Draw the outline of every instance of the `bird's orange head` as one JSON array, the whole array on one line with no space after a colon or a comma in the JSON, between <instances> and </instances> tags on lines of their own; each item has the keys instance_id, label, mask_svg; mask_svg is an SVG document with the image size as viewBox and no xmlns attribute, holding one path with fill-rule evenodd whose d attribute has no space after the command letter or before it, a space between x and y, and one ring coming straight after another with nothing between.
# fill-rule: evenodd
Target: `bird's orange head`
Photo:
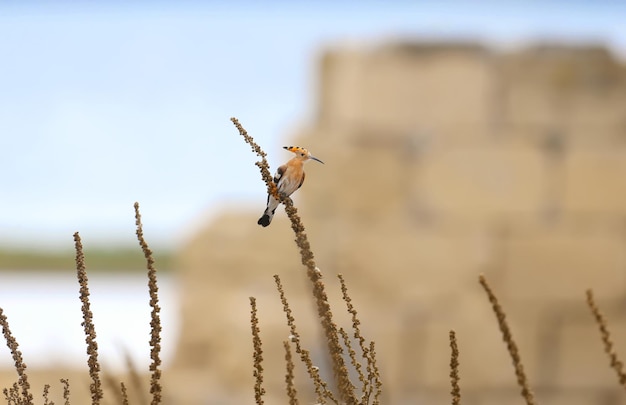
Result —
<instances>
[{"instance_id":1,"label":"bird's orange head","mask_svg":"<svg viewBox=\"0 0 626 405\"><path fill-rule=\"evenodd\" d=\"M310 154L310 153L307 149L295 146L284 146L283 148L295 154L297 159L301 160L305 162L309 160L314 160L323 164L323 162L319 159Z\"/></svg>"}]
</instances>

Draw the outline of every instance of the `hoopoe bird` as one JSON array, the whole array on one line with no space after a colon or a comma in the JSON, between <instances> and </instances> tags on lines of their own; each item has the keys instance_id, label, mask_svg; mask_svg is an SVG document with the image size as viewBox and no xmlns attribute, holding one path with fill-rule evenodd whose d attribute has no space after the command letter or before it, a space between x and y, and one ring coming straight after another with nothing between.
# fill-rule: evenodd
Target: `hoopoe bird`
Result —
<instances>
[{"instance_id":1,"label":"hoopoe bird","mask_svg":"<svg viewBox=\"0 0 626 405\"><path fill-rule=\"evenodd\" d=\"M291 146L283 148L297 155L291 159L285 164L281 165L278 169L273 179L277 187L277 191L281 196L288 197L303 185L305 178L305 173L303 169L305 163L310 160L314 160L323 164L321 160L311 155L308 150L300 147ZM266 227L271 223L276 209L280 202L273 195L269 194L267 200L267 206L262 216L258 221L259 225Z\"/></svg>"}]
</instances>

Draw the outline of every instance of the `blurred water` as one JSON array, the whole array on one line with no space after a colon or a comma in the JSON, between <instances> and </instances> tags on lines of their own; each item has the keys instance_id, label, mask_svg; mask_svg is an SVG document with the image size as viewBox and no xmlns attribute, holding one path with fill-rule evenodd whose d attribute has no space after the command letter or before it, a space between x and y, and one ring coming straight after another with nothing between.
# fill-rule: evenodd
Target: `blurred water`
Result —
<instances>
[{"instance_id":1,"label":"blurred water","mask_svg":"<svg viewBox=\"0 0 626 405\"><path fill-rule=\"evenodd\" d=\"M17 339L25 362L29 368L50 367L58 366L84 368L87 360L85 337L81 323L83 319L79 297L79 286L74 272L22 272L0 272L0 305L8 319L13 336ZM99 359L103 368L110 371L125 370L124 351L128 352L140 370L147 370L149 365L150 311L147 275L116 272L112 274L88 274L91 306L97 335ZM179 329L179 294L175 278L169 274L159 274L158 281L162 331L162 350L161 355L165 367L173 356ZM0 367L12 367L13 362L6 344L2 343L0 347Z\"/></svg>"}]
</instances>

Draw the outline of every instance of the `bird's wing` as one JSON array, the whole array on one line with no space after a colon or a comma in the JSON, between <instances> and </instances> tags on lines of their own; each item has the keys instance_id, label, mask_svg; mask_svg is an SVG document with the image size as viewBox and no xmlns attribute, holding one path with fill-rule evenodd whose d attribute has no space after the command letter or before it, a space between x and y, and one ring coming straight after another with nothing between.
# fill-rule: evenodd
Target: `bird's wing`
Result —
<instances>
[{"instance_id":1,"label":"bird's wing","mask_svg":"<svg viewBox=\"0 0 626 405\"><path fill-rule=\"evenodd\" d=\"M305 172L302 172L302 177L300 182L298 186L298 190L301 187L304 182L305 178Z\"/></svg>"},{"instance_id":2,"label":"bird's wing","mask_svg":"<svg viewBox=\"0 0 626 405\"><path fill-rule=\"evenodd\" d=\"M278 168L275 175L273 179L275 184L278 185L279 182L285 172L287 168L287 165L285 164L278 167Z\"/></svg>"},{"instance_id":3,"label":"bird's wing","mask_svg":"<svg viewBox=\"0 0 626 405\"><path fill-rule=\"evenodd\" d=\"M287 166L286 163L278 168L275 175L274 176L273 180L277 187L278 187L280 179L281 179L284 174L286 170ZM269 205L271 199L273 198L271 194L268 194L267 199L267 204Z\"/></svg>"}]
</instances>

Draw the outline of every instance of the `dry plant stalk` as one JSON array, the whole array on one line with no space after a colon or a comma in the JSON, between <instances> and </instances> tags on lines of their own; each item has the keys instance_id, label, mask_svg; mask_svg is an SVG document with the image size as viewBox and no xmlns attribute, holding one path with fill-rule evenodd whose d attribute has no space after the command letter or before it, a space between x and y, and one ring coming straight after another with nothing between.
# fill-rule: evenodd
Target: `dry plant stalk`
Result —
<instances>
[{"instance_id":1,"label":"dry plant stalk","mask_svg":"<svg viewBox=\"0 0 626 405\"><path fill-rule=\"evenodd\" d=\"M135 202L134 206L136 223L136 235L147 263L148 274L149 284L148 282L149 289L151 312L151 338L149 343L151 348L150 355L152 362L150 365L150 371L152 372L150 393L153 395L151 404L156 405L160 404L162 399L162 387L160 383L161 373L160 367L161 363L160 355L161 347L161 339L160 334L162 329L160 319L160 309L158 295L157 272L154 263L152 252L144 238L140 213L139 208L139 203Z\"/></svg>"},{"instance_id":2,"label":"dry plant stalk","mask_svg":"<svg viewBox=\"0 0 626 405\"><path fill-rule=\"evenodd\" d=\"M367 351L365 338L362 335L360 328L361 323L358 317L358 314L352 303L352 300L348 293L347 286L344 278L342 274L338 274L337 276L340 282L342 294L342 297L346 305L348 313L351 315L352 325L354 332L353 336L359 343L359 345L364 353Z\"/></svg>"},{"instance_id":3,"label":"dry plant stalk","mask_svg":"<svg viewBox=\"0 0 626 405\"><path fill-rule=\"evenodd\" d=\"M19 387L17 383L13 383L12 387L8 389L4 388L3 391L4 394L8 405L22 405L22 400Z\"/></svg>"},{"instance_id":4,"label":"dry plant stalk","mask_svg":"<svg viewBox=\"0 0 626 405\"><path fill-rule=\"evenodd\" d=\"M318 404L326 404L326 397L335 403L338 403L337 399L333 396L332 392L328 389L327 383L321 379L319 372L319 368L313 365L309 351L302 348L300 342L300 338L295 324L295 320L288 302L279 276L278 275L274 275L275 282L279 293L284 312L286 316L288 325L290 329L290 340L294 343L296 352L305 366L310 377L314 384L314 387L317 397Z\"/></svg>"},{"instance_id":5,"label":"dry plant stalk","mask_svg":"<svg viewBox=\"0 0 626 405\"><path fill-rule=\"evenodd\" d=\"M0 308L0 325L2 328L2 332L13 359L15 368L18 374L18 380L17 384L21 389L21 399L19 394L17 397L21 403L31 405L33 404L33 397L29 390L30 390L30 386L26 372L27 367L23 360L21 351L19 350L19 346L17 341L11 332L7 318L2 308Z\"/></svg>"},{"instance_id":6,"label":"dry plant stalk","mask_svg":"<svg viewBox=\"0 0 626 405\"><path fill-rule=\"evenodd\" d=\"M273 181L273 178L269 169L269 165L266 159L267 155L242 126L237 119L233 117L231 120L247 144L251 146L253 152L255 152L262 160L254 164L259 167L264 182L267 186L267 193L280 200L276 185Z\"/></svg>"},{"instance_id":7,"label":"dry plant stalk","mask_svg":"<svg viewBox=\"0 0 626 405\"><path fill-rule=\"evenodd\" d=\"M122 400L122 405L129 405L129 401L128 396L127 389L124 383L125 382L120 382L120 388Z\"/></svg>"},{"instance_id":8,"label":"dry plant stalk","mask_svg":"<svg viewBox=\"0 0 626 405\"><path fill-rule=\"evenodd\" d=\"M503 340L506 344L514 366L518 384L520 386L522 396L528 405L534 405L535 403L534 396L529 386L523 367L517 346L513 339L512 334L506 320L506 316L495 295L487 282L485 277L481 274L478 280L487 294L498 322L500 330L503 336Z\"/></svg>"},{"instance_id":9,"label":"dry plant stalk","mask_svg":"<svg viewBox=\"0 0 626 405\"><path fill-rule=\"evenodd\" d=\"M351 317L354 338L358 341L363 357L366 362L366 370L367 376L363 373L361 364L356 362L355 367L362 385L362 403L367 404L375 388L376 388L375 398L379 398L381 394L382 383L375 363L375 359L372 355L370 348L367 346L366 341L362 334L360 329L361 321L349 295L346 282L342 274L337 275L341 285L342 297L346 304L347 310Z\"/></svg>"},{"instance_id":10,"label":"dry plant stalk","mask_svg":"<svg viewBox=\"0 0 626 405\"><path fill-rule=\"evenodd\" d=\"M610 361L610 365L614 370L622 387L626 389L626 375L624 372L624 366L613 347L614 345L612 341L606 320L595 302L592 290L590 289L586 291L587 303L594 317L600 331L601 337L604 347L605 352L609 357Z\"/></svg>"},{"instance_id":11,"label":"dry plant stalk","mask_svg":"<svg viewBox=\"0 0 626 405\"><path fill-rule=\"evenodd\" d=\"M70 405L70 393L69 380L65 379L60 379L60 381L63 385L63 397L65 401L65 405Z\"/></svg>"},{"instance_id":12,"label":"dry plant stalk","mask_svg":"<svg viewBox=\"0 0 626 405\"><path fill-rule=\"evenodd\" d=\"M370 379L374 381L375 392L374 399L372 405L380 405L380 397L382 393L382 382L380 378L379 370L377 364L376 357L375 342L371 340L369 348L369 354L371 361L372 375L371 373Z\"/></svg>"},{"instance_id":13,"label":"dry plant stalk","mask_svg":"<svg viewBox=\"0 0 626 405\"><path fill-rule=\"evenodd\" d=\"M262 342L260 336L260 330L258 323L256 300L254 297L249 297L251 308L251 327L253 338L253 365L254 369L253 374L255 378L254 392L255 394L255 400L258 405L262 405L264 402L262 397L265 393L265 389L263 387L263 368L262 364L263 358Z\"/></svg>"},{"instance_id":14,"label":"dry plant stalk","mask_svg":"<svg viewBox=\"0 0 626 405\"><path fill-rule=\"evenodd\" d=\"M96 340L96 333L93 321L93 315L90 309L89 290L84 258L83 248L80 236L77 231L74 236L76 255L77 276L80 287L79 291L80 295L80 300L82 304L81 309L83 316L83 320L82 324L86 336L85 340L87 347L89 373L92 380L90 387L91 396L93 405L97 405L103 397L102 385L99 374L101 369L98 360L98 346Z\"/></svg>"},{"instance_id":15,"label":"dry plant stalk","mask_svg":"<svg viewBox=\"0 0 626 405\"><path fill-rule=\"evenodd\" d=\"M289 343L288 341L284 341L283 343L285 350L286 372L285 378L287 395L289 399L289 405L299 405L297 397L297 391L295 387L294 380L294 370L295 366L293 360Z\"/></svg>"},{"instance_id":16,"label":"dry plant stalk","mask_svg":"<svg viewBox=\"0 0 626 405\"><path fill-rule=\"evenodd\" d=\"M355 387L350 380L348 371L343 358L343 350L339 339L337 326L333 321L331 309L322 278L322 272L317 268L304 227L291 199L287 198L284 202L286 212L291 222L293 230L296 236L295 240L300 250L302 262L307 268L307 275L313 285L313 293L317 305L318 313L325 336L332 363L334 376L339 390L339 394L342 401L349 405L358 403L354 391Z\"/></svg>"},{"instance_id":17,"label":"dry plant stalk","mask_svg":"<svg viewBox=\"0 0 626 405\"><path fill-rule=\"evenodd\" d=\"M286 212L291 222L291 226L296 236L295 242L299 248L302 262L307 268L307 274L313 286L313 292L316 302L321 325L324 332L333 368L333 373L339 392L341 400L349 405L358 403L354 393L354 387L351 382L343 357L343 350L339 339L337 326L333 321L330 305L326 294L321 272L316 266L305 229L291 199L279 195L274 184L265 153L243 127L236 118L230 118L241 135L261 159L256 165L260 169L263 180L267 187L268 192L284 204Z\"/></svg>"},{"instance_id":18,"label":"dry plant stalk","mask_svg":"<svg viewBox=\"0 0 626 405\"><path fill-rule=\"evenodd\" d=\"M3 389L3 394L8 405L12 405L14 402L8 389L6 387L4 388Z\"/></svg>"},{"instance_id":19,"label":"dry plant stalk","mask_svg":"<svg viewBox=\"0 0 626 405\"><path fill-rule=\"evenodd\" d=\"M54 405L54 402L50 402L48 397L49 395L50 385L45 383L43 391L44 405Z\"/></svg>"},{"instance_id":20,"label":"dry plant stalk","mask_svg":"<svg viewBox=\"0 0 626 405\"><path fill-rule=\"evenodd\" d=\"M358 376L359 376L359 380L362 384L363 391L363 395L365 395L365 389L368 382L365 377L362 371L362 367L357 358L355 350L353 349L349 334L342 328L339 328L339 332L342 337L343 343L345 347L348 352L351 363L357 372Z\"/></svg>"},{"instance_id":21,"label":"dry plant stalk","mask_svg":"<svg viewBox=\"0 0 626 405\"><path fill-rule=\"evenodd\" d=\"M451 389L452 403L454 405L459 405L461 399L459 383L459 369L458 371L459 363L458 359L459 357L459 353L457 344L455 331L451 330L449 333L451 352L450 373L451 383L452 391Z\"/></svg>"}]
</instances>

